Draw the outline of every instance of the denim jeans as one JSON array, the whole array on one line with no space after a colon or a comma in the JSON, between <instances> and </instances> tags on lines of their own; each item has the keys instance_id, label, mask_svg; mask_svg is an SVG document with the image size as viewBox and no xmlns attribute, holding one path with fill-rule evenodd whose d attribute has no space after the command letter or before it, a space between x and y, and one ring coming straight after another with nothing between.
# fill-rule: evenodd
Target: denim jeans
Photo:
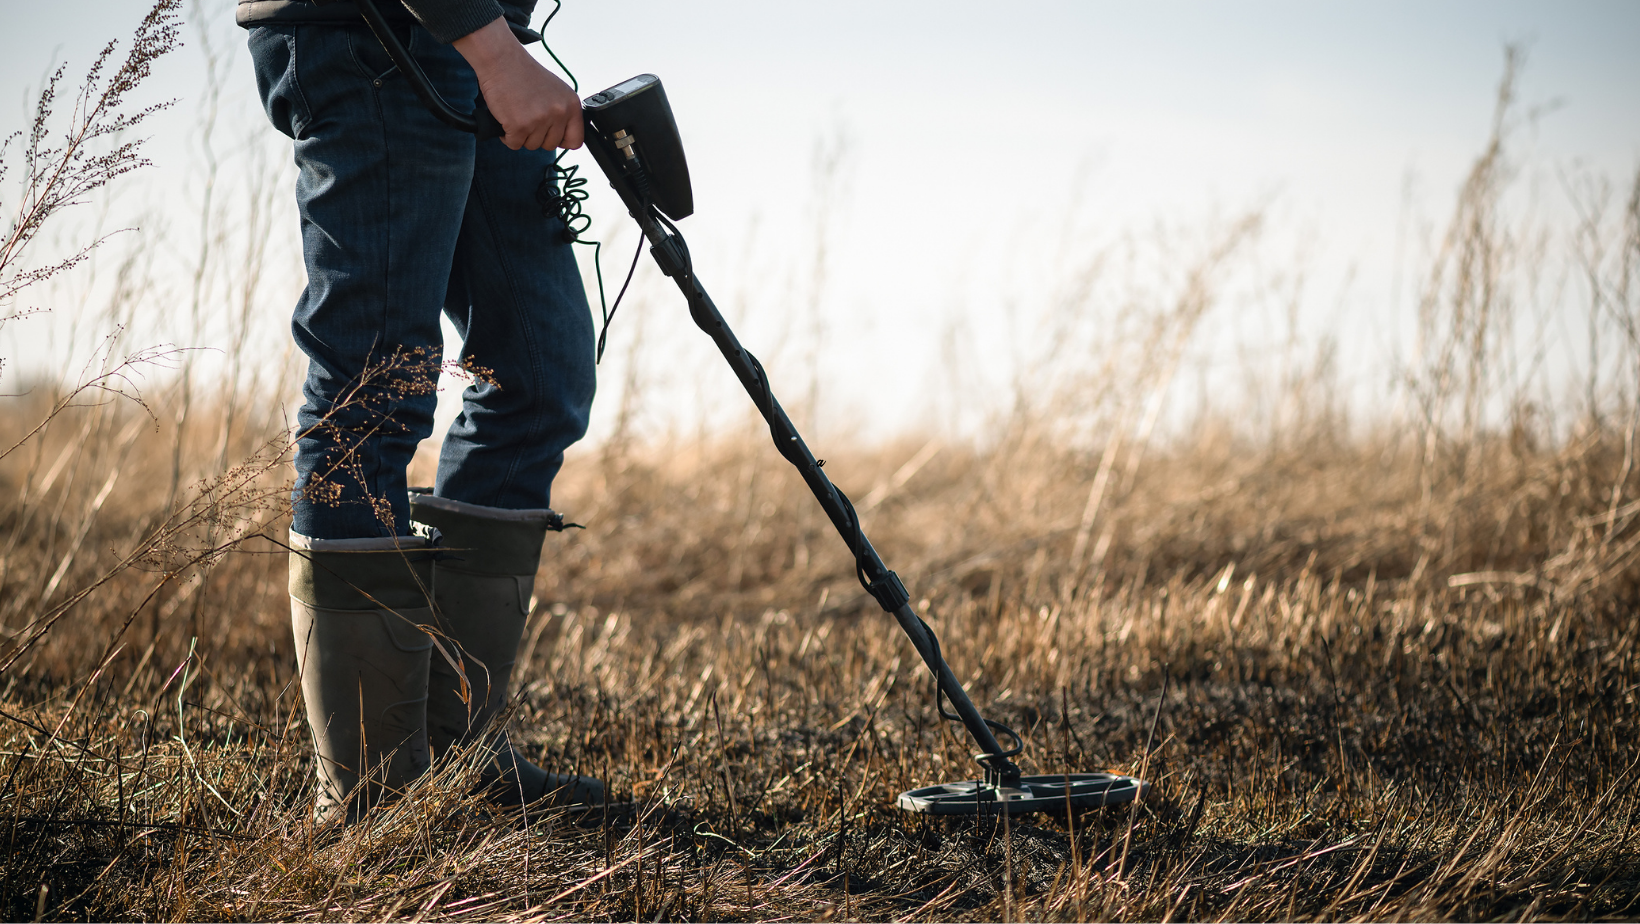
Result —
<instances>
[{"instance_id":1,"label":"denim jeans","mask_svg":"<svg viewBox=\"0 0 1640 924\"><path fill-rule=\"evenodd\" d=\"M497 139L482 141L438 121L425 109L363 24L264 26L250 30L249 45L262 101L273 125L294 140L296 184L307 284L294 309L292 332L309 363L298 420L293 530L314 539L346 539L409 534L406 467L420 441L431 434L436 398L432 388L441 354L441 310L463 338L462 361L479 370L443 443L434 494L470 504L511 509L545 508L566 448L585 434L594 387L593 322L571 246L562 241L560 219L544 215L536 195L556 152L509 150ZM476 95L476 76L457 52L414 25L404 38L445 99L464 109Z\"/></svg>"}]
</instances>

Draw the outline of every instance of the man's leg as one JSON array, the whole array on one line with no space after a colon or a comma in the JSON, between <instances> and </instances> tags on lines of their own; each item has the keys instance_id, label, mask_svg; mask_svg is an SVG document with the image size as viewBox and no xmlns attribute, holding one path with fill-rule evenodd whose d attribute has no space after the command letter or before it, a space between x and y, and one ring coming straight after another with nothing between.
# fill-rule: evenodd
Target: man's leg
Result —
<instances>
[{"instance_id":1,"label":"man's leg","mask_svg":"<svg viewBox=\"0 0 1640 924\"><path fill-rule=\"evenodd\" d=\"M472 173L472 138L431 120L363 28L310 26L253 29L250 44L260 92L272 122L295 141L298 201L308 282L295 311L292 334L309 359L297 448L290 585L299 668L316 754L318 818L350 821L371 805L400 791L428 765L426 709L433 612L429 602L433 558L410 533L405 468L418 442L430 432L440 340L438 320ZM472 74L454 53L421 34L411 43L449 94L472 93Z\"/></svg>"},{"instance_id":2,"label":"man's leg","mask_svg":"<svg viewBox=\"0 0 1640 924\"><path fill-rule=\"evenodd\" d=\"M363 25L255 30L251 46L277 38L290 44L289 60L281 77L288 87L268 101L270 116L301 107L305 119L288 118L299 174L296 188L308 280L293 317L292 333L310 362L299 423L293 527L299 534L326 540L401 535L409 533L405 471L419 441L430 434L442 337L438 323L472 181L474 138L442 124L424 109ZM456 53L416 27L409 36L411 50L448 98L472 98L476 91L471 71Z\"/></svg>"},{"instance_id":3,"label":"man's leg","mask_svg":"<svg viewBox=\"0 0 1640 924\"><path fill-rule=\"evenodd\" d=\"M447 311L464 339L463 357L487 371L463 396L463 409L444 441L436 494L412 499L413 517L443 531L448 552L435 568L434 583L442 630L458 644L472 699L464 701L455 665L434 660L429 688L428 731L435 752L481 740L485 762L481 781L493 798L506 803L526 803L545 798L562 803L602 803L603 785L586 777L548 773L521 757L493 721L505 705L545 535L560 523L548 506L552 480L561 466L564 449L584 434L593 391L593 326L571 246L561 240L562 223L543 214L536 193L551 163L551 152L511 151L491 140L478 145L473 186L458 246Z\"/></svg>"},{"instance_id":4,"label":"man's leg","mask_svg":"<svg viewBox=\"0 0 1640 924\"><path fill-rule=\"evenodd\" d=\"M462 410L448 431L441 452L435 495L470 504L507 509L543 509L550 506L552 482L562 464L564 451L585 434L595 386L594 327L572 246L561 239L562 222L544 214L536 195L556 151L510 151L498 141L486 141L477 146L473 179L455 258L446 310L464 342L462 357L487 371L490 381L478 381L464 391Z\"/></svg>"}]
</instances>

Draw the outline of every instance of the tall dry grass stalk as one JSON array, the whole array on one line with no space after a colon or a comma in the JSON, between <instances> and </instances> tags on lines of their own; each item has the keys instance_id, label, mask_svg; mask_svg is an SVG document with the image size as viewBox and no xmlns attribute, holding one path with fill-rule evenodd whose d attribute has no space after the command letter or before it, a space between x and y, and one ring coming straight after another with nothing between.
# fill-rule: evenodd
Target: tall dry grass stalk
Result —
<instances>
[{"instance_id":1,"label":"tall dry grass stalk","mask_svg":"<svg viewBox=\"0 0 1640 924\"><path fill-rule=\"evenodd\" d=\"M1417 418L1351 420L1327 401L1325 375L1289 375L1286 413L1258 429L1222 409L1173 432L1163 424L1189 346L1263 222L1256 213L1218 229L1160 290L1121 289L1102 255L1066 287L1062 328L983 443L926 437L828 449L829 470L856 497L874 541L909 583L976 701L1027 736L1026 769L1143 771L1156 796L1136 810L988 822L927 820L891 808L900 789L975 774L968 742L934 717L926 671L853 579L851 562L756 430L644 441L626 432L560 481L558 503L588 527L551 543L521 653L514 739L542 764L601 775L639 810L593 823L552 812L500 816L464 794L470 767L455 759L346 833L317 831L287 617L283 548L288 437L275 400L245 380L211 398L200 382L150 390L148 403L82 400L158 357L111 344L85 378L33 382L0 422L0 743L0 905L8 919L1285 919L1625 918L1640 913L1636 831L1640 474L1636 474L1640 182L1624 197L1580 191L1580 223L1568 245L1588 284L1585 304L1566 289L1557 310L1587 312L1604 335L1575 424L1547 424L1505 362L1521 282L1506 208L1512 83L1506 78L1496 126L1430 264L1420 316L1426 349L1405 379ZM1115 306L1114 327L1087 320L1097 306Z\"/></svg>"}]
</instances>

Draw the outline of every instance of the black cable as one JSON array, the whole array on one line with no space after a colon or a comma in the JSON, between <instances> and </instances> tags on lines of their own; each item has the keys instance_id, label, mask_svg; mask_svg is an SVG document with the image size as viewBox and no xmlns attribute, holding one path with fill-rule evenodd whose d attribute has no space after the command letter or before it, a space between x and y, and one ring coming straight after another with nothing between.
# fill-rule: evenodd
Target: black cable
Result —
<instances>
[{"instance_id":1,"label":"black cable","mask_svg":"<svg viewBox=\"0 0 1640 924\"><path fill-rule=\"evenodd\" d=\"M880 582L873 581L868 571L870 560L865 553L867 542L857 511L845 491L826 480L845 515L849 530L844 540L855 557L857 580L868 593L882 602L879 596ZM996 753L976 752L974 758L983 764L996 759L1006 760L1023 752L1023 738L1016 731L1000 723L982 716L981 721L992 730L1003 733L1011 738L1014 746ZM759 361L748 351L746 355L756 375L762 406L772 413L774 401L767 374ZM940 677L936 671L934 678L937 712L944 719L966 725L962 717L947 710ZM937 635L922 617L916 616L930 643L935 663L945 663ZM780 453L796 466L803 462L790 447L792 443L771 429L771 433ZM682 246L682 237L671 227L674 235Z\"/></svg>"},{"instance_id":2,"label":"black cable","mask_svg":"<svg viewBox=\"0 0 1640 924\"><path fill-rule=\"evenodd\" d=\"M866 591L881 602L878 592L880 582L872 581L867 568L869 561L864 552L867 544L856 510L845 493L833 483L832 489L846 515L852 537L848 542L856 558L856 577ZM1000 723L981 716L981 721L992 730L1006 734L1013 740L1013 747L994 753L981 751L973 754L974 759L983 764L996 759L1007 759L1023 752L1023 738L1016 731ZM942 718L966 725L962 717L945 710L945 694L937 671L934 677L936 697L936 709ZM937 635L931 627L918 615L917 620L929 641L936 663L945 663ZM761 377L762 370L759 364L758 370Z\"/></svg>"},{"instance_id":3,"label":"black cable","mask_svg":"<svg viewBox=\"0 0 1640 924\"><path fill-rule=\"evenodd\" d=\"M536 199L546 216L558 218L562 222L561 241L594 247L595 276L598 286L602 326L597 343L596 362L601 362L609 324L631 280L638 259L637 254L613 307L608 304L601 269L601 242L581 237L590 227L591 219L582 208L589 195L586 178L578 175L580 165L560 165L564 152L560 150L548 167L536 193Z\"/></svg>"},{"instance_id":4,"label":"black cable","mask_svg":"<svg viewBox=\"0 0 1640 924\"><path fill-rule=\"evenodd\" d=\"M653 216L668 229L671 239L676 242L682 261L684 271L692 276L692 260L687 243L672 221L656 208L650 205L650 211ZM644 188L647 194L647 187Z\"/></svg>"},{"instance_id":5,"label":"black cable","mask_svg":"<svg viewBox=\"0 0 1640 924\"><path fill-rule=\"evenodd\" d=\"M548 216L558 218L563 225L561 237L565 243L586 245L594 248L595 275L598 286L602 324L597 341L595 363L600 363L605 349L608 331L614 315L631 282L642 251L643 239L641 235L631 266L613 305L608 304L601 269L601 241L585 239L581 236L590 229L591 219L582 209L588 197L587 179L578 175L580 164L562 165L561 160L565 152L559 150L537 190L537 201ZM579 93L578 79L551 48L545 37L548 26L562 8L562 0L554 0L554 8L543 21L538 31L542 34L540 44L569 80L573 92Z\"/></svg>"},{"instance_id":6,"label":"black cable","mask_svg":"<svg viewBox=\"0 0 1640 924\"><path fill-rule=\"evenodd\" d=\"M559 218L564 225L560 238L567 243L597 244L593 241L582 241L579 236L590 228L591 218L583 212L583 205L588 198L587 179L578 175L580 165L561 166L562 150L555 157L536 192L537 201L547 216Z\"/></svg>"},{"instance_id":7,"label":"black cable","mask_svg":"<svg viewBox=\"0 0 1640 924\"><path fill-rule=\"evenodd\" d=\"M628 273L618 294L613 307L603 314L603 321L597 343L596 361L600 362L605 348L607 333L615 313L631 282L642 253L644 240L641 232L637 247ZM602 302L602 282L600 273L600 293Z\"/></svg>"},{"instance_id":8,"label":"black cable","mask_svg":"<svg viewBox=\"0 0 1640 924\"><path fill-rule=\"evenodd\" d=\"M548 25L561 9L562 5L561 0L554 0L554 9L542 23L539 31L542 37L539 43L569 79L573 91L578 95L579 89L577 80L573 74L563 63L546 42L545 35Z\"/></svg>"}]
</instances>

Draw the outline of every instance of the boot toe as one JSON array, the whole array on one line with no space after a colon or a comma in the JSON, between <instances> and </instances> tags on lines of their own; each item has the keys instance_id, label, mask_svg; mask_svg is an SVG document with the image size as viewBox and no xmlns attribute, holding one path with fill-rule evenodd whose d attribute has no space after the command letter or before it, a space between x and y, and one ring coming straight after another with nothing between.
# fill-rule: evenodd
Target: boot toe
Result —
<instances>
[{"instance_id":1,"label":"boot toe","mask_svg":"<svg viewBox=\"0 0 1640 924\"><path fill-rule=\"evenodd\" d=\"M594 778L572 775L545 773L546 780L544 797L550 805L561 806L598 806L606 803L606 789L602 782Z\"/></svg>"},{"instance_id":2,"label":"boot toe","mask_svg":"<svg viewBox=\"0 0 1640 924\"><path fill-rule=\"evenodd\" d=\"M602 782L590 777L548 772L525 758L504 739L494 742L494 757L486 764L477 785L490 801L503 806L531 805L539 803L557 807L604 804L605 788Z\"/></svg>"}]
</instances>

